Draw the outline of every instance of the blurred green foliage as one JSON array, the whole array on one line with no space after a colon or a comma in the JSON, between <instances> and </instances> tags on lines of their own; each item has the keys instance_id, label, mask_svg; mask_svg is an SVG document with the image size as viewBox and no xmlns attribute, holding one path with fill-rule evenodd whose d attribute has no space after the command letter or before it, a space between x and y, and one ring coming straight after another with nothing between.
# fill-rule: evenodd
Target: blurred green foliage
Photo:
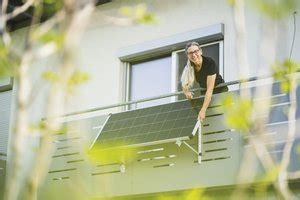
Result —
<instances>
[{"instance_id":1,"label":"blurred green foliage","mask_svg":"<svg viewBox=\"0 0 300 200\"><path fill-rule=\"evenodd\" d=\"M90 78L89 74L85 72L83 72L77 69L78 70L75 70L69 79L67 83L67 88L66 88L69 93L70 93L74 92L75 88L81 84L82 84L88 81Z\"/></svg>"},{"instance_id":2,"label":"blurred green foliage","mask_svg":"<svg viewBox=\"0 0 300 200\"><path fill-rule=\"evenodd\" d=\"M44 71L42 74L42 76L43 78L51 83L55 83L55 82L59 81L59 76L56 72L48 70L49 71Z\"/></svg>"},{"instance_id":3,"label":"blurred green foliage","mask_svg":"<svg viewBox=\"0 0 300 200\"><path fill-rule=\"evenodd\" d=\"M64 125L59 127L58 129L53 130L49 130L46 125L46 121L44 120L42 120L36 124L34 124L30 125L30 128L32 132L37 131L40 133L43 133L45 131L50 132L50 134L59 135L66 134L68 130L68 127Z\"/></svg>"},{"instance_id":4,"label":"blurred green foliage","mask_svg":"<svg viewBox=\"0 0 300 200\"><path fill-rule=\"evenodd\" d=\"M139 4L133 7L127 6L125 6L120 9L120 13L125 16L133 19L135 22L143 24L147 24L156 23L157 21L155 15L147 10L147 6L144 4Z\"/></svg>"},{"instance_id":5,"label":"blurred green foliage","mask_svg":"<svg viewBox=\"0 0 300 200\"><path fill-rule=\"evenodd\" d=\"M300 71L300 63L297 63L289 60L285 60L283 63L279 63L279 62L276 63L272 66L273 74L274 79L277 80L281 81L281 90L286 93L290 92L292 88L291 87L291 76L292 74Z\"/></svg>"},{"instance_id":6,"label":"blurred green foliage","mask_svg":"<svg viewBox=\"0 0 300 200\"><path fill-rule=\"evenodd\" d=\"M297 6L298 3L299 5L299 0L248 0L248 2L262 14L273 19L279 19L292 14L295 10Z\"/></svg>"},{"instance_id":7,"label":"blurred green foliage","mask_svg":"<svg viewBox=\"0 0 300 200\"><path fill-rule=\"evenodd\" d=\"M80 71L81 70L75 70L71 77L70 78L68 82L69 86L71 87L76 86L85 82L89 80L89 78L90 78L88 73Z\"/></svg>"},{"instance_id":8,"label":"blurred green foliage","mask_svg":"<svg viewBox=\"0 0 300 200\"><path fill-rule=\"evenodd\" d=\"M248 132L252 124L252 110L253 102L249 99L245 99L233 94L227 94L222 97L221 102L223 106L225 117L225 122L228 126L241 131L244 132Z\"/></svg>"},{"instance_id":9,"label":"blurred green foliage","mask_svg":"<svg viewBox=\"0 0 300 200\"><path fill-rule=\"evenodd\" d=\"M19 67L21 60L21 58L8 47L6 47L1 41L0 43L0 78L4 78L16 75L17 71L18 66Z\"/></svg>"},{"instance_id":10,"label":"blurred green foliage","mask_svg":"<svg viewBox=\"0 0 300 200\"><path fill-rule=\"evenodd\" d=\"M65 34L57 30L51 30L42 34L38 33L38 28L33 34L33 38L42 44L53 43L57 46L58 49L61 49L63 46L65 39Z\"/></svg>"},{"instance_id":11,"label":"blurred green foliage","mask_svg":"<svg viewBox=\"0 0 300 200\"><path fill-rule=\"evenodd\" d=\"M67 90L70 92L72 92L76 86L77 86L89 80L90 78L89 74L85 72L79 71L81 70L75 70L67 82ZM42 75L43 78L53 84L54 83L62 83L61 76L59 75L57 71L48 70L43 72Z\"/></svg>"},{"instance_id":12,"label":"blurred green foliage","mask_svg":"<svg viewBox=\"0 0 300 200\"><path fill-rule=\"evenodd\" d=\"M250 5L261 14L272 19L280 19L288 15L290 15L296 10L298 5L299 5L299 0L242 0L243 1L245 1L245 3ZM232 6L236 6L237 1L241 1L241 0L227 0L227 3Z\"/></svg>"},{"instance_id":13,"label":"blurred green foliage","mask_svg":"<svg viewBox=\"0 0 300 200\"><path fill-rule=\"evenodd\" d=\"M137 156L137 152L135 148L128 147L127 148L125 144L121 143L115 144L117 143L109 143L111 144L106 144L107 147L111 146L115 146L115 148L104 149L102 146L97 145L93 146L93 150L87 150L86 153L87 156L91 162L97 165L98 164L121 163L126 164L133 162L136 158Z\"/></svg>"},{"instance_id":14,"label":"blurred green foliage","mask_svg":"<svg viewBox=\"0 0 300 200\"><path fill-rule=\"evenodd\" d=\"M64 4L64 1L62 0L43 0L43 2L44 12L47 13L51 14L57 11L62 9Z\"/></svg>"},{"instance_id":15,"label":"blurred green foliage","mask_svg":"<svg viewBox=\"0 0 300 200\"><path fill-rule=\"evenodd\" d=\"M236 0L227 0L227 3L232 6L234 6L236 2Z\"/></svg>"},{"instance_id":16,"label":"blurred green foliage","mask_svg":"<svg viewBox=\"0 0 300 200\"><path fill-rule=\"evenodd\" d=\"M268 170L263 174L257 177L256 178L257 185L256 183L254 188L256 195L261 195L266 194L269 187L270 186L277 181L278 176L280 168L278 167L280 166L274 166L274 167Z\"/></svg>"},{"instance_id":17,"label":"blurred green foliage","mask_svg":"<svg viewBox=\"0 0 300 200\"><path fill-rule=\"evenodd\" d=\"M157 200L174 200L172 199L181 200L199 200L197 199L207 200L212 199L205 195L205 189L199 188L200 189L195 189L188 191L182 192L179 194L164 194L158 195Z\"/></svg>"}]
</instances>

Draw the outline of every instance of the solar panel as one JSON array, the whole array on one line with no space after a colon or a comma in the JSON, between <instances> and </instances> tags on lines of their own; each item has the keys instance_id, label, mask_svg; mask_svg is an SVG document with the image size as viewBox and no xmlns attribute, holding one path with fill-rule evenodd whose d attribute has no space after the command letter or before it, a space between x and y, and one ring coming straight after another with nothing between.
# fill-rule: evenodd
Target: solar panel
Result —
<instances>
[{"instance_id":1,"label":"solar panel","mask_svg":"<svg viewBox=\"0 0 300 200\"><path fill-rule=\"evenodd\" d=\"M108 120L94 144L101 148L110 148L122 145L129 145L146 144L173 140L178 138L187 139L191 136L194 127L197 121L197 117L199 112L199 108L203 101L203 98L190 101L187 100L168 104L130 111L120 113L112 114Z\"/></svg>"},{"instance_id":2,"label":"solar panel","mask_svg":"<svg viewBox=\"0 0 300 200\"><path fill-rule=\"evenodd\" d=\"M61 132L56 135L54 135L57 143L60 140L68 140L74 138L81 137L85 137L90 139L91 140L97 136L99 132L103 127L105 122L108 117L107 113L106 115L98 116L94 116L86 118L82 118L74 119L69 121L65 121L62 125Z\"/></svg>"}]
</instances>

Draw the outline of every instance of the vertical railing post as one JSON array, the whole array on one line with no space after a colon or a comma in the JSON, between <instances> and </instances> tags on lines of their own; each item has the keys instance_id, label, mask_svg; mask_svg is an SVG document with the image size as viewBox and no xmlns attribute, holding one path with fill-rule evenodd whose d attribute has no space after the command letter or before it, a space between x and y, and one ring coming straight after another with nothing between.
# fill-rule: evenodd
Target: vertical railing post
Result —
<instances>
[{"instance_id":1,"label":"vertical railing post","mask_svg":"<svg viewBox=\"0 0 300 200\"><path fill-rule=\"evenodd\" d=\"M201 164L202 162L202 122L200 122L198 129L198 163Z\"/></svg>"}]
</instances>

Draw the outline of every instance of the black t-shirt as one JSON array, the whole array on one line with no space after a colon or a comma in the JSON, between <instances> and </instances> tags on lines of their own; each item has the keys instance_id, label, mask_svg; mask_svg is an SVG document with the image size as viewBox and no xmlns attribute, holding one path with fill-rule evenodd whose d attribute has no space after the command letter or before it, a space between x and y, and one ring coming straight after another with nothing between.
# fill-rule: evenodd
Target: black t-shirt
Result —
<instances>
[{"instance_id":1,"label":"black t-shirt","mask_svg":"<svg viewBox=\"0 0 300 200\"><path fill-rule=\"evenodd\" d=\"M202 88L207 88L207 76L216 74L215 85L215 87L221 83L224 83L224 81L219 73L218 68L214 60L209 57L202 56L203 60L201 69L198 71L195 70L195 76L196 80Z\"/></svg>"}]
</instances>

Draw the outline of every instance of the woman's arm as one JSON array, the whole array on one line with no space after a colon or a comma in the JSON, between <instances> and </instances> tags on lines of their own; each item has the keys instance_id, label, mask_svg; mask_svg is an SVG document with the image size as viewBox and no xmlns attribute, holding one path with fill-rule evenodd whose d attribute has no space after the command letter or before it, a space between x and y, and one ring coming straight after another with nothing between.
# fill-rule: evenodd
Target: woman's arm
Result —
<instances>
[{"instance_id":1,"label":"woman's arm","mask_svg":"<svg viewBox=\"0 0 300 200\"><path fill-rule=\"evenodd\" d=\"M207 76L207 89L205 95L204 101L201 109L199 113L198 118L202 123L203 121L204 120L206 115L206 111L210 103L212 96L215 82L216 76L216 74L212 75Z\"/></svg>"}]
</instances>

